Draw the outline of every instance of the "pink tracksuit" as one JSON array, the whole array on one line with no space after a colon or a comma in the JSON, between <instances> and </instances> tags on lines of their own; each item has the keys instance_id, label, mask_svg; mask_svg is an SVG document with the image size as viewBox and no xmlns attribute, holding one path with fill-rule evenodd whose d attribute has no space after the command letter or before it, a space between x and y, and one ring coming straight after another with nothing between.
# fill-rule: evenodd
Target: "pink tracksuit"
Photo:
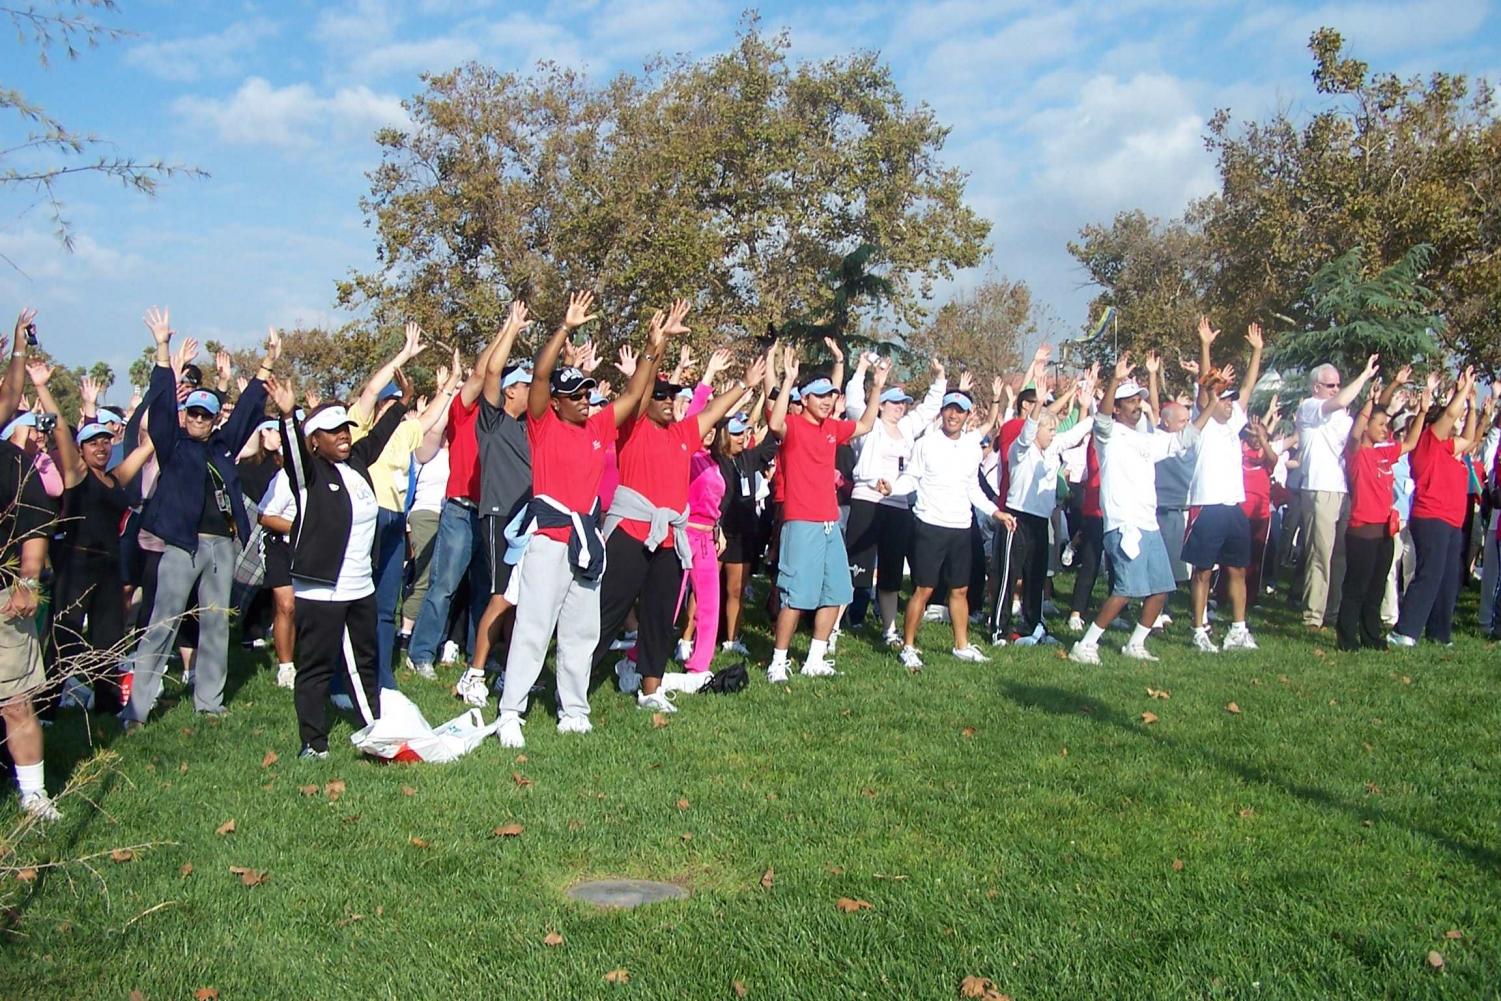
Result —
<instances>
[{"instance_id":1,"label":"pink tracksuit","mask_svg":"<svg viewBox=\"0 0 1501 1001\"><path fill-rule=\"evenodd\" d=\"M687 531L694 563L687 573L687 581L697 598L693 650L686 667L689 672L707 672L717 647L718 621L720 606L719 565L714 533L693 526L717 524L726 487L717 459L708 451L702 449L692 458L688 499L690 526Z\"/></svg>"}]
</instances>

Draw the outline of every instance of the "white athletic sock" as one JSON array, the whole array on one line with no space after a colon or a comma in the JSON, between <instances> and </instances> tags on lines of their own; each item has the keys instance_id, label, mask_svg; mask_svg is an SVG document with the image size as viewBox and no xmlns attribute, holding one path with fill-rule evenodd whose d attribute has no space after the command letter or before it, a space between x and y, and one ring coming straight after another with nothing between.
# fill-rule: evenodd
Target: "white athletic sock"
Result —
<instances>
[{"instance_id":1,"label":"white athletic sock","mask_svg":"<svg viewBox=\"0 0 1501 1001\"><path fill-rule=\"evenodd\" d=\"M32 765L22 765L18 764L14 765L17 786L20 794L23 798L29 794L44 792L43 762L39 762Z\"/></svg>"},{"instance_id":2,"label":"white athletic sock","mask_svg":"<svg viewBox=\"0 0 1501 1001\"><path fill-rule=\"evenodd\" d=\"M466 677L483 677L484 671L482 667L476 667L472 666L466 669Z\"/></svg>"},{"instance_id":3,"label":"white athletic sock","mask_svg":"<svg viewBox=\"0 0 1501 1001\"><path fill-rule=\"evenodd\" d=\"M1247 631L1247 627L1246 622L1242 620L1243 621L1237 621L1232 623L1232 631L1241 632Z\"/></svg>"},{"instance_id":4,"label":"white athletic sock","mask_svg":"<svg viewBox=\"0 0 1501 1001\"><path fill-rule=\"evenodd\" d=\"M810 664L820 663L824 660L828 644L827 640L821 640L811 639L807 657L805 663Z\"/></svg>"},{"instance_id":5,"label":"white athletic sock","mask_svg":"<svg viewBox=\"0 0 1501 1001\"><path fill-rule=\"evenodd\" d=\"M788 651L785 649L774 649L771 664L772 667L785 666L788 660Z\"/></svg>"},{"instance_id":6,"label":"white athletic sock","mask_svg":"<svg viewBox=\"0 0 1501 1001\"><path fill-rule=\"evenodd\" d=\"M1081 642L1087 646L1093 646L1097 645L1099 638L1104 634L1104 629L1092 621L1086 631Z\"/></svg>"},{"instance_id":7,"label":"white athletic sock","mask_svg":"<svg viewBox=\"0 0 1501 1001\"><path fill-rule=\"evenodd\" d=\"M1135 626L1128 645L1137 646L1142 646L1150 634L1150 627L1142 625L1139 623Z\"/></svg>"},{"instance_id":8,"label":"white athletic sock","mask_svg":"<svg viewBox=\"0 0 1501 1001\"><path fill-rule=\"evenodd\" d=\"M277 665L281 668L286 668L290 669L295 670L295 664L292 662L282 662Z\"/></svg>"}]
</instances>

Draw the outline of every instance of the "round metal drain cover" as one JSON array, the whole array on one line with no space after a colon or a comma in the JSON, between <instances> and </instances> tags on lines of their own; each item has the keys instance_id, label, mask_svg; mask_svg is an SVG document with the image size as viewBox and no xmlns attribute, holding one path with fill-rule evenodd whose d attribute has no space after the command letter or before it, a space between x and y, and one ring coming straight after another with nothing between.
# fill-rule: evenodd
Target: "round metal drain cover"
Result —
<instances>
[{"instance_id":1,"label":"round metal drain cover","mask_svg":"<svg viewBox=\"0 0 1501 1001\"><path fill-rule=\"evenodd\" d=\"M602 907L627 909L642 905L666 900L686 898L688 894L686 890L674 884L642 880L601 880L578 884L567 891L567 896L573 899L588 902Z\"/></svg>"}]
</instances>

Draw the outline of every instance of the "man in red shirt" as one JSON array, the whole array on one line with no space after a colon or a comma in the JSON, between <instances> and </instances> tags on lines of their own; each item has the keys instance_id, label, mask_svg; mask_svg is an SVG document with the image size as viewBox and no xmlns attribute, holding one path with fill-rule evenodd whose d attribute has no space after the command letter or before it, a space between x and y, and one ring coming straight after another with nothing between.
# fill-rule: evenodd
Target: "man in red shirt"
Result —
<instances>
[{"instance_id":1,"label":"man in red shirt","mask_svg":"<svg viewBox=\"0 0 1501 1001\"><path fill-rule=\"evenodd\" d=\"M879 398L891 368L889 360L878 362L864 412L858 422L832 418L836 387L829 377L815 376L800 387L802 414L788 417L788 403L797 380L799 365L796 347L785 347L783 384L769 420L770 431L782 437L777 476L784 484L777 585L781 603L776 621L774 653L767 674L770 682L786 682L788 649L802 612L815 611L813 638L801 673L810 676L828 676L836 673L825 657L829 636L841 610L853 597L848 555L840 526L836 484L835 454L839 446L870 431L878 417Z\"/></svg>"},{"instance_id":2,"label":"man in red shirt","mask_svg":"<svg viewBox=\"0 0 1501 1001\"><path fill-rule=\"evenodd\" d=\"M667 340L661 312L653 318L642 362L617 400L590 416L589 397L597 383L575 367L556 368L559 355L573 331L596 318L588 312L595 298L589 291L571 295L564 321L538 353L529 390L526 427L531 448L533 499L506 528L507 539L514 544L506 559L516 567L511 577L518 602L500 704L499 741L505 747L523 747L521 720L555 630L557 635L556 667L560 733L590 732L588 693L592 655L600 634L600 582L606 558L599 530L598 490L606 446L617 438L617 429L638 407Z\"/></svg>"}]
</instances>

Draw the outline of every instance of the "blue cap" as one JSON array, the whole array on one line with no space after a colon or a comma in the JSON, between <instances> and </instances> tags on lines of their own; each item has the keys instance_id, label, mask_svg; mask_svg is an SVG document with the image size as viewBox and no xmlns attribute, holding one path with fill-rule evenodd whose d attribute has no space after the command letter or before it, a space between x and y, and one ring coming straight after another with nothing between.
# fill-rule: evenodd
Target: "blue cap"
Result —
<instances>
[{"instance_id":1,"label":"blue cap","mask_svg":"<svg viewBox=\"0 0 1501 1001\"><path fill-rule=\"evenodd\" d=\"M588 403L592 406L602 406L609 402L607 397L606 397L596 389L591 391Z\"/></svg>"},{"instance_id":2,"label":"blue cap","mask_svg":"<svg viewBox=\"0 0 1501 1001\"><path fill-rule=\"evenodd\" d=\"M973 402L968 394L956 391L947 393L943 396L941 407L946 408L950 406L955 406L965 412L971 411L973 407Z\"/></svg>"},{"instance_id":3,"label":"blue cap","mask_svg":"<svg viewBox=\"0 0 1501 1001\"><path fill-rule=\"evenodd\" d=\"M684 386L678 390L675 396L679 399L692 400L694 393L694 389L690 387Z\"/></svg>"},{"instance_id":4,"label":"blue cap","mask_svg":"<svg viewBox=\"0 0 1501 1001\"><path fill-rule=\"evenodd\" d=\"M220 410L220 402L217 396L212 392L200 389L192 392L187 396L182 406L184 410L196 408L204 410L213 415L217 415Z\"/></svg>"},{"instance_id":5,"label":"blue cap","mask_svg":"<svg viewBox=\"0 0 1501 1001\"><path fill-rule=\"evenodd\" d=\"M502 376L501 388L505 389L520 383L530 384L533 379L533 373L530 365L516 364L507 367Z\"/></svg>"},{"instance_id":6,"label":"blue cap","mask_svg":"<svg viewBox=\"0 0 1501 1001\"><path fill-rule=\"evenodd\" d=\"M30 411L26 411L15 418L4 427L3 432L0 432L0 438L8 440L15 431L22 427L36 427L36 415Z\"/></svg>"},{"instance_id":7,"label":"blue cap","mask_svg":"<svg viewBox=\"0 0 1501 1001\"><path fill-rule=\"evenodd\" d=\"M378 394L377 402L383 402L388 399L397 398L402 397L402 391L397 383L393 380L384 387Z\"/></svg>"},{"instance_id":8,"label":"blue cap","mask_svg":"<svg viewBox=\"0 0 1501 1001\"><path fill-rule=\"evenodd\" d=\"M113 434L107 427L100 423L94 422L84 426L77 432L76 439L77 443L81 445L92 439L103 436L112 438Z\"/></svg>"},{"instance_id":9,"label":"blue cap","mask_svg":"<svg viewBox=\"0 0 1501 1001\"><path fill-rule=\"evenodd\" d=\"M793 388L789 394L789 403L801 403L802 395L801 389Z\"/></svg>"},{"instance_id":10,"label":"blue cap","mask_svg":"<svg viewBox=\"0 0 1501 1001\"><path fill-rule=\"evenodd\" d=\"M882 392L879 399L880 403L897 402L902 402L909 403L913 402L913 397L906 393L904 389L900 387L893 387Z\"/></svg>"},{"instance_id":11,"label":"blue cap","mask_svg":"<svg viewBox=\"0 0 1501 1001\"><path fill-rule=\"evenodd\" d=\"M819 377L812 380L802 387L801 396L819 396L830 395L836 392L833 382L828 377Z\"/></svg>"},{"instance_id":12,"label":"blue cap","mask_svg":"<svg viewBox=\"0 0 1501 1001\"><path fill-rule=\"evenodd\" d=\"M120 412L112 408L100 408L97 413L96 417L96 421L101 424L118 423L125 424L125 419Z\"/></svg>"},{"instance_id":13,"label":"blue cap","mask_svg":"<svg viewBox=\"0 0 1501 1001\"><path fill-rule=\"evenodd\" d=\"M266 419L257 426L257 432L272 431L277 431L280 425L278 421L274 419Z\"/></svg>"},{"instance_id":14,"label":"blue cap","mask_svg":"<svg viewBox=\"0 0 1501 1001\"><path fill-rule=\"evenodd\" d=\"M730 417L726 423L726 431L731 434L742 434L749 430L749 422L747 417L741 414L737 414Z\"/></svg>"}]
</instances>

